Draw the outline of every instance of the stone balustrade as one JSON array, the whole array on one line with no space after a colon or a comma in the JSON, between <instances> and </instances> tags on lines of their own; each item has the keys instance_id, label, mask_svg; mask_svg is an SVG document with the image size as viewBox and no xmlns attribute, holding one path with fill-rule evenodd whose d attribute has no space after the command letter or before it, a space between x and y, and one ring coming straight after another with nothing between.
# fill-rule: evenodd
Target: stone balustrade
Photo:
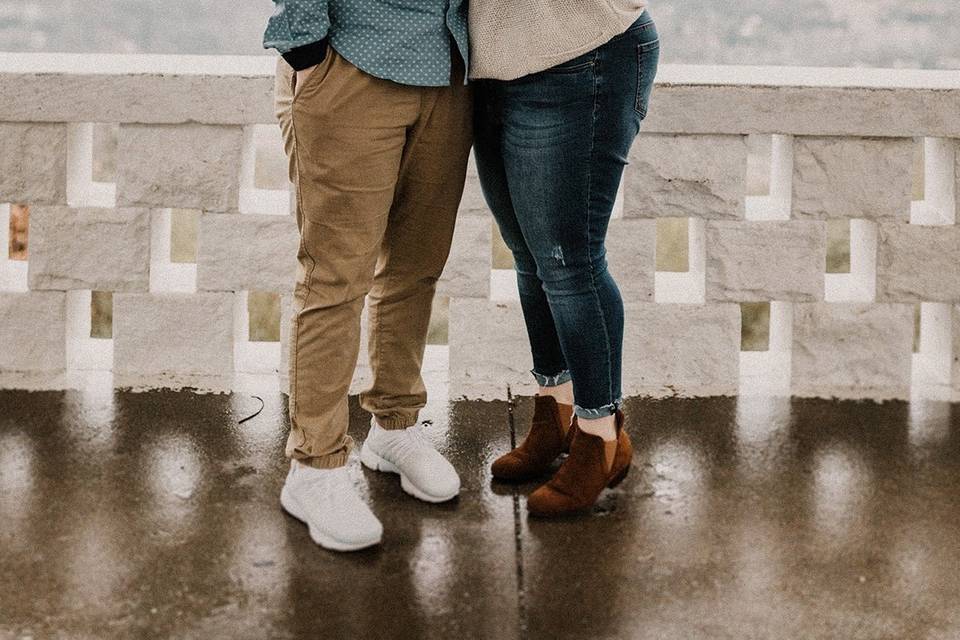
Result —
<instances>
[{"instance_id":1,"label":"stone balustrade","mask_svg":"<svg viewBox=\"0 0 960 640\"><path fill-rule=\"evenodd\" d=\"M624 384L626 394L732 395L750 387L776 393L905 399L921 388L960 398L960 227L957 223L960 174L960 73L784 68L663 66L645 127L632 149L609 241L610 266L621 284L627 308ZM116 386L166 385L226 389L240 373L274 374L285 389L288 327L296 265L297 234L288 184L262 184L256 173L261 154L283 154L272 101L273 57L222 57L1 54L0 70L0 246L7 247L11 205L30 205L28 261L0 257L0 387L69 387L76 371L109 371ZM449 391L452 397L486 397L531 392L530 359L518 303L507 273L492 268L493 224L471 170L450 261L439 288L449 300ZM249 340L249 293L272 292L280 297L280 343ZM686 271L658 270L658 227L665 219L686 220ZM171 210L199 210L194 264L171 261ZM741 351L742 309L759 303L769 310L767 350ZM112 181L95 180L95 128L116 126L116 172ZM93 292L112 292L112 339L90 338L91 297ZM827 249L836 230L848 232L849 270L827 273ZM361 385L367 368L361 363L356 382Z\"/></svg>"}]
</instances>

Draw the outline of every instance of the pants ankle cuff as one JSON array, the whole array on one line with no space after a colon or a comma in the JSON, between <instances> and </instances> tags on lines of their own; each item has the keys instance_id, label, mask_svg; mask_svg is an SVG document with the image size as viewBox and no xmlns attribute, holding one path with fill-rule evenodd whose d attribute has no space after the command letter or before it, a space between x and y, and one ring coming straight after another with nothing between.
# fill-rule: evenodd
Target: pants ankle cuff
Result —
<instances>
[{"instance_id":1,"label":"pants ankle cuff","mask_svg":"<svg viewBox=\"0 0 960 640\"><path fill-rule=\"evenodd\" d=\"M417 420L417 416L410 417L393 415L391 416L383 416L385 417L374 416L376 423L385 430L400 430L408 428L416 424Z\"/></svg>"},{"instance_id":2,"label":"pants ankle cuff","mask_svg":"<svg viewBox=\"0 0 960 640\"><path fill-rule=\"evenodd\" d=\"M574 411L577 417L583 419L598 419L615 415L622 405L622 400L618 400L613 403L602 406L598 408L585 408L575 404Z\"/></svg>"},{"instance_id":3,"label":"pants ankle cuff","mask_svg":"<svg viewBox=\"0 0 960 640\"><path fill-rule=\"evenodd\" d=\"M560 386L573 379L569 370L565 370L553 375L544 375L534 370L530 371L536 380L539 386L546 388Z\"/></svg>"},{"instance_id":4,"label":"pants ankle cuff","mask_svg":"<svg viewBox=\"0 0 960 640\"><path fill-rule=\"evenodd\" d=\"M346 465L350 454L350 446L343 449L333 454L319 457L301 458L296 458L299 463L318 469L332 469L341 467Z\"/></svg>"}]
</instances>

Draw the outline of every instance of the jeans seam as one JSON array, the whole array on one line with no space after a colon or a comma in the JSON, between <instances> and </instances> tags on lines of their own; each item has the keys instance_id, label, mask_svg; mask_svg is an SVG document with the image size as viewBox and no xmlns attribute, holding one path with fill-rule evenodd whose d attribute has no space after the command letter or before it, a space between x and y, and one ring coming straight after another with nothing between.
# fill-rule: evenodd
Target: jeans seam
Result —
<instances>
[{"instance_id":1,"label":"jeans seam","mask_svg":"<svg viewBox=\"0 0 960 640\"><path fill-rule=\"evenodd\" d=\"M601 323L606 349L606 354L608 397L612 397L612 377L610 352L611 346L605 315L598 291L595 278L595 269L590 246L592 214L593 174L595 159L599 94L598 80L600 76L601 67L598 52L594 76L594 103L591 127L590 160L590 167L588 175L586 207L586 226L587 230L586 239L588 266L588 270L590 277L591 291L601 317Z\"/></svg>"}]
</instances>

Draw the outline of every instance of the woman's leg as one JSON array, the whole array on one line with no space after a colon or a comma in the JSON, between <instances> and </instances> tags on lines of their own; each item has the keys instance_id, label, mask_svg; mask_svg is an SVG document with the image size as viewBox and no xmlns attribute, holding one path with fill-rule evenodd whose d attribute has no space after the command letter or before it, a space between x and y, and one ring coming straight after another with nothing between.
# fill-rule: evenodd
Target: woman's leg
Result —
<instances>
[{"instance_id":1,"label":"woman's leg","mask_svg":"<svg viewBox=\"0 0 960 640\"><path fill-rule=\"evenodd\" d=\"M502 147L503 124L502 117L502 87L500 83L480 81L475 86L475 156L485 198L498 224L502 237L513 255L521 303L534 363L533 373L538 382L540 395L550 396L565 405L573 405L573 387L549 304L537 271L536 263L519 226L507 183Z\"/></svg>"},{"instance_id":2,"label":"woman's leg","mask_svg":"<svg viewBox=\"0 0 960 640\"><path fill-rule=\"evenodd\" d=\"M604 238L627 156L645 111L658 51L655 29L648 18L597 50L545 72L503 86L503 117L502 148L508 189L520 229L535 262L554 319L565 360L571 372L580 427L612 441L616 437L613 418L621 402L621 358L623 327L623 305L618 289L607 269Z\"/></svg>"}]
</instances>

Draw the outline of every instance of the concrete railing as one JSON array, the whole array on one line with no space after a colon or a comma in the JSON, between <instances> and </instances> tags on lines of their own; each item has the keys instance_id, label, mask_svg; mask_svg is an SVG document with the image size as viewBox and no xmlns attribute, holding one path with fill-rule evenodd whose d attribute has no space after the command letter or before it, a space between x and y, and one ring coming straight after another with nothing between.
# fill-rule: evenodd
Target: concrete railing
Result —
<instances>
[{"instance_id":1,"label":"concrete railing","mask_svg":"<svg viewBox=\"0 0 960 640\"><path fill-rule=\"evenodd\" d=\"M625 394L735 394L750 380L773 392L879 398L908 397L921 386L960 398L960 227L957 223L960 143L960 75L955 72L664 66L641 137L634 144L609 242L610 262L627 302ZM282 155L272 102L274 60L270 57L5 55L0 58L0 246L6 247L11 204L30 205L28 261L0 257L0 386L60 387L70 385L74 371L109 371L116 386L164 385L226 388L243 372L275 374L285 387L287 340L297 241L288 184L263 184L256 174L261 154ZM449 388L452 396L487 396L530 391L529 353L517 303L507 275L492 268L493 225L471 171L441 295L449 297ZM248 292L272 292L280 297L281 342L251 342L248 330ZM687 271L656 271L658 218L687 219ZM199 210L195 264L170 259L171 210ZM744 303L769 304L769 350L741 352L741 310ZM110 181L94 175L96 124L116 127L116 172ZM90 338L91 292L112 292L112 339ZM849 273L826 273L828 238L835 228L849 231ZM356 381L361 385L367 369L361 364Z\"/></svg>"}]
</instances>

